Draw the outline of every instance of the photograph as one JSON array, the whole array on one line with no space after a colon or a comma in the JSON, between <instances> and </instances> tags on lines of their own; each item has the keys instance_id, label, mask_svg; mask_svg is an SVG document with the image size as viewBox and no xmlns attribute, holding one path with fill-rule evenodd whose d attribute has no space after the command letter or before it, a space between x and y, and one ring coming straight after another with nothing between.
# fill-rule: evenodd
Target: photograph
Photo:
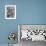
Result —
<instances>
[{"instance_id":1,"label":"photograph","mask_svg":"<svg viewBox=\"0 0 46 46\"><path fill-rule=\"evenodd\" d=\"M5 5L5 19L16 19L16 5Z\"/></svg>"}]
</instances>

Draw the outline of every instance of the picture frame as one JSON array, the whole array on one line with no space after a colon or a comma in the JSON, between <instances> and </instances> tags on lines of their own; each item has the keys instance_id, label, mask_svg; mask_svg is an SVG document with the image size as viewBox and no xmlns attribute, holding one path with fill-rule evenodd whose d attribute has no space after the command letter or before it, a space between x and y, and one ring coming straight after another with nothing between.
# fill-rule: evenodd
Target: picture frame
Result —
<instances>
[{"instance_id":1,"label":"picture frame","mask_svg":"<svg viewBox=\"0 0 46 46\"><path fill-rule=\"evenodd\" d=\"M16 19L16 5L5 5L5 19Z\"/></svg>"}]
</instances>

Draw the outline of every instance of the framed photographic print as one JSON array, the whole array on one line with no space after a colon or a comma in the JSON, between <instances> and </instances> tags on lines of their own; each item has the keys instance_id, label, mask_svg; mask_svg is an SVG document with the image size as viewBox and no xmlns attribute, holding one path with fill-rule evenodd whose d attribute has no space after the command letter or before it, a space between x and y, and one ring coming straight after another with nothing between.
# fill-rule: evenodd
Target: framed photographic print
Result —
<instances>
[{"instance_id":1,"label":"framed photographic print","mask_svg":"<svg viewBox=\"0 0 46 46\"><path fill-rule=\"evenodd\" d=\"M16 5L5 5L5 19L16 19Z\"/></svg>"}]
</instances>

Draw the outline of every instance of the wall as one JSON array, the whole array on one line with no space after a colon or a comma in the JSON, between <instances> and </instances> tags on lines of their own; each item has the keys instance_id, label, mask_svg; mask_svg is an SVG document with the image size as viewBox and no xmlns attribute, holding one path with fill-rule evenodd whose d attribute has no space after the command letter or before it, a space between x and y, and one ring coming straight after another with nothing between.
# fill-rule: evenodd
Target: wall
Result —
<instances>
[{"instance_id":1,"label":"wall","mask_svg":"<svg viewBox=\"0 0 46 46\"><path fill-rule=\"evenodd\" d=\"M9 33L9 32L13 31L14 33L14 31L17 32L18 32L17 29L17 24L46 24L46 0L0 0L0 44L3 43L8 43L8 41L7 37ZM7 4L16 4L16 20L5 20L5 11L4 13L5 9L5 5ZM16 42L17 44L17 41Z\"/></svg>"}]
</instances>

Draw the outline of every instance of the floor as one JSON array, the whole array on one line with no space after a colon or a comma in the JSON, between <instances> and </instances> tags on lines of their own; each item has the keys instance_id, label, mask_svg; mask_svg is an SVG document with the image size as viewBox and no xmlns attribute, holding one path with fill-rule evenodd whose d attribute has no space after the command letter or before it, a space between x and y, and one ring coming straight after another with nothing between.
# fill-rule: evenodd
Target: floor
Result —
<instances>
[{"instance_id":1,"label":"floor","mask_svg":"<svg viewBox=\"0 0 46 46\"><path fill-rule=\"evenodd\" d=\"M8 46L8 44L0 44L0 46ZM9 45L12 46L18 46L18 44L13 44L15 45Z\"/></svg>"},{"instance_id":2,"label":"floor","mask_svg":"<svg viewBox=\"0 0 46 46\"><path fill-rule=\"evenodd\" d=\"M44 41L36 41L32 42L31 40L25 41L26 40L21 40L20 45L21 46L46 46L46 42Z\"/></svg>"},{"instance_id":3,"label":"floor","mask_svg":"<svg viewBox=\"0 0 46 46\"><path fill-rule=\"evenodd\" d=\"M31 40L25 41L26 40L21 40L19 44L20 45L16 44L12 45L15 46L46 46L46 42L44 41L36 41L32 42ZM9 46L6 44L0 44L0 46ZM10 44L10 46L11 46L11 45Z\"/></svg>"}]
</instances>

